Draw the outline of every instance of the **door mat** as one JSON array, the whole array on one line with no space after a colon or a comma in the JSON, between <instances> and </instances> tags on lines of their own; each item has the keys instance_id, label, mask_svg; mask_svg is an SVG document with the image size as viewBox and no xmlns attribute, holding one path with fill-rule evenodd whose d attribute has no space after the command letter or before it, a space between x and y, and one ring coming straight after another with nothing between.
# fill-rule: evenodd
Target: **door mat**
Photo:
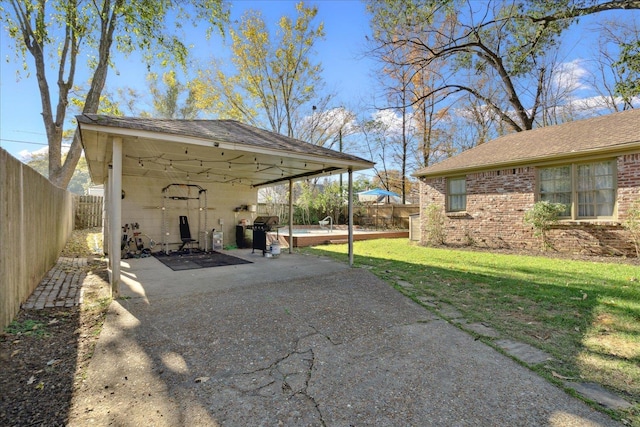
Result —
<instances>
[{"instance_id":1,"label":"door mat","mask_svg":"<svg viewBox=\"0 0 640 427\"><path fill-rule=\"evenodd\" d=\"M214 252L182 253L176 253L168 255L161 253L157 253L153 254L155 258L170 268L175 271L196 269L223 266L235 265L252 263L253 262L218 252Z\"/></svg>"}]
</instances>

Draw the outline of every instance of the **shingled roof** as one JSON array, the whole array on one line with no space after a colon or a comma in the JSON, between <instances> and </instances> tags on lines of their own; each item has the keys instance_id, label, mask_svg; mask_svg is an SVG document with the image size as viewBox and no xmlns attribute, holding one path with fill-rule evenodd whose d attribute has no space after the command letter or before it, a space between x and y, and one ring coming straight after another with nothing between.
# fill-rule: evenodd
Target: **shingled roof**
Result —
<instances>
[{"instance_id":1,"label":"shingled roof","mask_svg":"<svg viewBox=\"0 0 640 427\"><path fill-rule=\"evenodd\" d=\"M451 175L469 171L489 170L520 165L529 165L537 163L574 158L587 155L612 153L633 149L640 149L640 110L630 110L613 114L520 132L501 137L463 152L436 164L417 171L414 175L420 177Z\"/></svg>"},{"instance_id":2,"label":"shingled roof","mask_svg":"<svg viewBox=\"0 0 640 427\"><path fill-rule=\"evenodd\" d=\"M168 134L168 135L185 136L208 140L221 143L234 144L240 144L257 148L268 149L309 155L326 156L336 159L355 161L363 161L363 159L344 153L339 152L303 141L241 123L234 120L184 120L132 117L117 117L93 114L75 116L80 124L100 125L118 128Z\"/></svg>"},{"instance_id":3,"label":"shingled roof","mask_svg":"<svg viewBox=\"0 0 640 427\"><path fill-rule=\"evenodd\" d=\"M168 172L188 180L216 180L221 183L239 183L256 187L272 185L286 181L371 168L375 163L350 154L340 152L231 120L179 120L132 117L116 117L93 114L76 115L83 145L92 180L96 183L102 183L107 179L109 166L112 162L112 139L118 137L123 143L122 174L128 176L143 176L150 179L164 179Z\"/></svg>"}]
</instances>

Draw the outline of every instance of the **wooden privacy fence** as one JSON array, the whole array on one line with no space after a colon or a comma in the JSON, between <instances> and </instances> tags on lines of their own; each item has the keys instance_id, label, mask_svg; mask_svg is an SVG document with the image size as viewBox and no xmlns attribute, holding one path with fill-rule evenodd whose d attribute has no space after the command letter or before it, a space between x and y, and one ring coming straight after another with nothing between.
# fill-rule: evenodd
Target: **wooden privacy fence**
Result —
<instances>
[{"instance_id":1,"label":"wooden privacy fence","mask_svg":"<svg viewBox=\"0 0 640 427\"><path fill-rule=\"evenodd\" d=\"M102 226L103 214L103 196L81 195L76 195L74 198L75 229L83 229Z\"/></svg>"},{"instance_id":2,"label":"wooden privacy fence","mask_svg":"<svg viewBox=\"0 0 640 427\"><path fill-rule=\"evenodd\" d=\"M372 229L401 229L405 230L410 228L410 216L419 214L419 205L413 204L359 204L354 207L354 225L357 225ZM258 216L267 215L275 215L279 216L281 225L288 223L288 204L263 203L259 203L257 210ZM347 215L347 209L345 206L340 217L345 218ZM334 224L338 224L336 218L333 218ZM317 223L308 225L317 225Z\"/></svg>"},{"instance_id":3,"label":"wooden privacy fence","mask_svg":"<svg viewBox=\"0 0 640 427\"><path fill-rule=\"evenodd\" d=\"M0 234L3 248L0 252L0 330L12 321L23 303L38 285L40 281L56 262L73 228L73 197L70 193L53 185L39 173L14 158L0 147Z\"/></svg>"}]
</instances>

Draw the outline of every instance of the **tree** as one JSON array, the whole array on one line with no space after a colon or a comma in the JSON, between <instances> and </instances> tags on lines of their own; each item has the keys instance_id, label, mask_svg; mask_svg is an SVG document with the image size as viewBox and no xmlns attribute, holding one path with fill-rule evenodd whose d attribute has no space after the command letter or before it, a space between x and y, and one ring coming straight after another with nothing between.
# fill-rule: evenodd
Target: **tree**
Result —
<instances>
[{"instance_id":1,"label":"tree","mask_svg":"<svg viewBox=\"0 0 640 427\"><path fill-rule=\"evenodd\" d=\"M552 4L543 0L535 0L530 2L534 5L538 5L540 10L533 9L534 13L530 13L528 16L532 21L538 23L543 27L548 27L551 23L563 20L569 20L580 17L601 12L615 10L623 10L640 9L640 0L611 0L602 2L598 0L568 0L556 1Z\"/></svg>"},{"instance_id":2,"label":"tree","mask_svg":"<svg viewBox=\"0 0 640 427\"><path fill-rule=\"evenodd\" d=\"M85 194L91 182L86 160L83 155L79 160L79 161L72 177L67 187L67 190L73 193L80 194ZM37 152L31 154L26 160L27 165L45 177L48 177L48 156L46 152Z\"/></svg>"},{"instance_id":3,"label":"tree","mask_svg":"<svg viewBox=\"0 0 640 427\"><path fill-rule=\"evenodd\" d=\"M620 74L627 74L626 78L622 79L616 83L615 88L616 94L623 99L625 107L633 107L632 99L640 94L640 40L637 39L631 42L621 44L621 52L620 59L614 64L619 68Z\"/></svg>"},{"instance_id":4,"label":"tree","mask_svg":"<svg viewBox=\"0 0 640 427\"><path fill-rule=\"evenodd\" d=\"M374 114L373 119L365 119L360 125L361 134L365 145L365 149L369 154L368 158L376 164L373 167L377 181L381 183L384 189L390 190L390 171L392 168L391 155L393 140L398 138L400 125L398 125L398 117L392 112L388 110L384 110Z\"/></svg>"},{"instance_id":5,"label":"tree","mask_svg":"<svg viewBox=\"0 0 640 427\"><path fill-rule=\"evenodd\" d=\"M375 39L372 50L380 65L378 76L385 95L388 108L395 112L401 119L401 133L394 146L394 156L402 173L402 184L399 190L404 202L408 191L406 187L408 170L412 159L418 158L418 166L428 165L431 153L433 130L434 125L437 120L435 111L438 99L431 89L435 76L439 73L438 61L434 61L429 68L419 66L421 51L411 44L382 44L376 47L380 40L397 40L424 33L427 22L417 20L393 19L372 19L371 25ZM451 23L446 18L442 24L443 28ZM442 29L433 36L437 39L443 33ZM375 5L370 5L370 10L374 9ZM417 151L419 156L411 155Z\"/></svg>"},{"instance_id":6,"label":"tree","mask_svg":"<svg viewBox=\"0 0 640 427\"><path fill-rule=\"evenodd\" d=\"M417 189L417 181L414 179L409 179L405 176L403 176L402 171L393 169L391 169L386 171L385 176L386 180L385 182L381 181L379 176L374 176L372 180L372 186L375 188L382 188L400 194L404 187L408 196ZM405 199L401 201L403 204L407 201L405 196Z\"/></svg>"},{"instance_id":7,"label":"tree","mask_svg":"<svg viewBox=\"0 0 640 427\"><path fill-rule=\"evenodd\" d=\"M561 41L560 36L578 17L607 10L637 8L640 4L637 0L614 0L607 2L591 0L568 0L549 2L541 0L478 2L470 0L453 0L438 2L427 0L387 0L368 4L374 28L403 28L395 39L386 37L384 32L374 32L375 46L373 53L390 50L420 52L397 63L396 66L411 66L415 69L440 70L437 80L429 91L422 93L423 97L438 94L452 105L461 98L457 96L463 92L486 108L512 131L524 131L544 123L557 106L544 103L559 101L548 89L554 64L550 61ZM620 57L622 61L632 68L637 52L633 44L629 44L629 55ZM423 28L420 32L411 30L415 28Z\"/></svg>"},{"instance_id":8,"label":"tree","mask_svg":"<svg viewBox=\"0 0 640 427\"><path fill-rule=\"evenodd\" d=\"M598 61L600 70L604 72L598 85L605 96L606 105L612 110L617 112L619 108L626 109L633 108L633 99L640 94L640 42L637 28L628 28L624 23L608 21L600 24L601 32L604 36L604 43L600 42L600 51L601 55ZM540 26L541 31L559 21L566 21L568 26L580 17L615 10L622 10L626 11L640 9L640 0L611 0L607 1L591 0L563 0L554 2L530 1L533 6L526 14L527 18ZM619 55L617 59L603 46L608 43L616 45ZM612 77L614 81L613 86L609 86L609 81ZM612 71L613 77L609 76Z\"/></svg>"},{"instance_id":9,"label":"tree","mask_svg":"<svg viewBox=\"0 0 640 427\"><path fill-rule=\"evenodd\" d=\"M203 75L202 79L208 79L212 91L219 94L219 99L212 99L208 106L210 111L221 117L236 119L261 127L267 127L275 132L292 137L297 137L299 125L303 117L311 112L310 104L317 105L321 101L320 91L323 85L321 64L313 62L313 49L316 43L324 37L324 27L322 23L314 26L313 21L317 14L317 7L307 7L301 2L296 5L298 16L293 20L285 15L279 20L276 35L270 33L260 13L256 11L248 11L242 18L238 26L230 30L232 55L231 60L236 73L227 73L214 63L217 70L213 75Z\"/></svg>"},{"instance_id":10,"label":"tree","mask_svg":"<svg viewBox=\"0 0 640 427\"><path fill-rule=\"evenodd\" d=\"M413 26L417 26L406 11L411 7L420 7L425 10L418 17L431 25L420 24L425 30L421 33L407 33L404 37L391 41L384 39L378 41L379 49L409 49L420 53L410 64L429 69L434 62L451 64L440 72L439 80L432 89L422 96L438 95L451 100L460 93L466 93L481 101L515 131L531 129L540 107L540 97L545 70L539 63L539 58L554 45L560 30L559 24L550 24L542 34L535 34L539 26L526 19L518 18L519 10L514 2L489 2L480 4L471 1L459 2L453 1L444 3L424 1L409 2L410 6L403 0L390 0L384 3L372 3L373 20L385 20L397 21L401 16L401 23L407 22ZM486 83L482 86L475 84L479 79ZM443 37L442 28L447 31ZM529 43L534 38L536 43Z\"/></svg>"},{"instance_id":11,"label":"tree","mask_svg":"<svg viewBox=\"0 0 640 427\"><path fill-rule=\"evenodd\" d=\"M42 114L49 147L49 180L60 187L66 187L72 175L81 153L79 137L74 137L66 159L62 164L62 142L72 90L76 83L76 74L81 66L77 60L84 56L89 58L86 66L89 76L89 87L82 100L82 113L96 113L100 105L101 96L106 83L108 70L113 61L114 42L118 50L128 55L138 49L150 68L156 60L162 65L175 63L184 66L187 60L188 50L177 35L169 32L165 24L170 16L178 29L187 18L195 25L197 21L205 19L211 26L207 31L208 36L214 27L221 31L228 18L228 12L222 0L195 1L190 3L174 0L101 0L93 2L85 2L77 0L9 0L0 10L0 16L14 42L16 59L22 60L26 67L29 58L33 60L41 98ZM46 69L55 66L55 90L51 87Z\"/></svg>"},{"instance_id":12,"label":"tree","mask_svg":"<svg viewBox=\"0 0 640 427\"><path fill-rule=\"evenodd\" d=\"M171 71L162 74L162 85L159 84L159 79L157 73L150 73L148 77L154 110L151 116L169 119L194 119L198 116L199 110L197 107L197 95L194 86L182 84L178 79L175 71Z\"/></svg>"}]
</instances>

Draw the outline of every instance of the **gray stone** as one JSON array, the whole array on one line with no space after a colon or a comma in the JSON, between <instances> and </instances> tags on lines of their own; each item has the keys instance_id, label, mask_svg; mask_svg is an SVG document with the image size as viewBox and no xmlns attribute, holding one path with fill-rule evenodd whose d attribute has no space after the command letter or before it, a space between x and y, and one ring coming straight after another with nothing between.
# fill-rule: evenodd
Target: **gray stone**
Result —
<instances>
[{"instance_id":1,"label":"gray stone","mask_svg":"<svg viewBox=\"0 0 640 427\"><path fill-rule=\"evenodd\" d=\"M434 302L432 298L428 297L420 296L422 297L418 297L418 300L424 305L433 308L437 308L438 306L439 305L435 302Z\"/></svg>"},{"instance_id":2,"label":"gray stone","mask_svg":"<svg viewBox=\"0 0 640 427\"><path fill-rule=\"evenodd\" d=\"M397 284L403 287L403 288L410 289L414 289L414 285L406 281L401 280L397 280Z\"/></svg>"},{"instance_id":3,"label":"gray stone","mask_svg":"<svg viewBox=\"0 0 640 427\"><path fill-rule=\"evenodd\" d=\"M465 326L465 328L474 332L480 335L487 337L496 338L501 335L494 329L487 326L482 323L473 323Z\"/></svg>"},{"instance_id":4,"label":"gray stone","mask_svg":"<svg viewBox=\"0 0 640 427\"><path fill-rule=\"evenodd\" d=\"M527 344L510 340L504 339L495 342L498 346L514 357L528 364L533 365L545 362L553 359L549 354L545 352Z\"/></svg>"},{"instance_id":5,"label":"gray stone","mask_svg":"<svg viewBox=\"0 0 640 427\"><path fill-rule=\"evenodd\" d=\"M454 319L463 318L463 315L453 306L449 304L443 303L441 303L437 309L440 314L445 317L450 319Z\"/></svg>"},{"instance_id":6,"label":"gray stone","mask_svg":"<svg viewBox=\"0 0 640 427\"><path fill-rule=\"evenodd\" d=\"M566 381L565 386L574 390L583 396L598 403L607 408L616 410L619 409L626 409L632 407L633 405L615 394L606 389L598 384L592 383L577 383Z\"/></svg>"}]
</instances>

